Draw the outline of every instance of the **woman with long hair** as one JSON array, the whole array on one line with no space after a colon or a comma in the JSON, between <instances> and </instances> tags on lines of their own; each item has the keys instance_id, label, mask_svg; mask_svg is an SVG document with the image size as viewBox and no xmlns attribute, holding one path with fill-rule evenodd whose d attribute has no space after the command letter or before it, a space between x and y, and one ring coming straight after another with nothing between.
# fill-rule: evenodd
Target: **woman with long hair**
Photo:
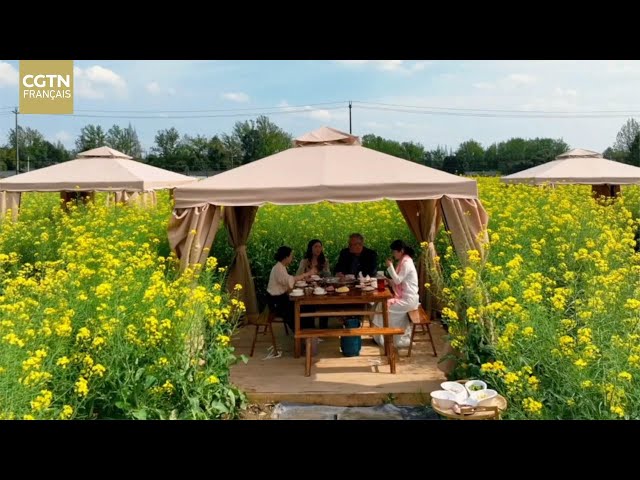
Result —
<instances>
[{"instance_id":1,"label":"woman with long hair","mask_svg":"<svg viewBox=\"0 0 640 480\"><path fill-rule=\"evenodd\" d=\"M388 301L389 317L389 327L406 329L404 335L394 335L394 343L397 348L409 348L411 333L411 326L407 313L418 308L419 304L419 297L418 274L412 258L414 254L413 249L401 240L396 240L390 246L393 257L397 262L395 269L392 259L387 259L388 274L393 285L394 297ZM375 314L373 324L379 327L383 327L383 319L381 314ZM378 335L373 338L380 345L384 345L384 336Z\"/></svg>"},{"instance_id":2,"label":"woman with long hair","mask_svg":"<svg viewBox=\"0 0 640 480\"><path fill-rule=\"evenodd\" d=\"M318 239L313 239L308 242L307 249L303 259L301 260L296 274L298 275L307 272L313 268L319 273L317 274L329 276L330 272L329 262L326 259L324 254L322 241Z\"/></svg>"}]
</instances>

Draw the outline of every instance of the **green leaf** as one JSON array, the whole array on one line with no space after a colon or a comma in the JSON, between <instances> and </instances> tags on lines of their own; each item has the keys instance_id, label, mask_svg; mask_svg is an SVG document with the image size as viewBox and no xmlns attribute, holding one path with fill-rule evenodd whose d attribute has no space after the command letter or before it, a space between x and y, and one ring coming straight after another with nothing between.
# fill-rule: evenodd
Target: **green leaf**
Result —
<instances>
[{"instance_id":1,"label":"green leaf","mask_svg":"<svg viewBox=\"0 0 640 480\"><path fill-rule=\"evenodd\" d=\"M140 409L132 412L132 414L135 419L142 420L146 420L147 418L147 411L144 409Z\"/></svg>"},{"instance_id":2,"label":"green leaf","mask_svg":"<svg viewBox=\"0 0 640 480\"><path fill-rule=\"evenodd\" d=\"M157 379L156 377L150 375L146 377L145 384L145 389L147 389L149 388L156 383Z\"/></svg>"}]
</instances>

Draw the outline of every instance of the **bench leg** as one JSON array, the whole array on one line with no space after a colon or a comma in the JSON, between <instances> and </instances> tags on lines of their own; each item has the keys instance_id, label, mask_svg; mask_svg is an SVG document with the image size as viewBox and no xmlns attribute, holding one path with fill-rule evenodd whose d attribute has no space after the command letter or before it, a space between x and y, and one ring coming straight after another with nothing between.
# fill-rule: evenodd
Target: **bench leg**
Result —
<instances>
[{"instance_id":1,"label":"bench leg","mask_svg":"<svg viewBox=\"0 0 640 480\"><path fill-rule=\"evenodd\" d=\"M259 329L259 325L255 325L255 329L253 339L250 353L250 357L252 357L254 353L256 343Z\"/></svg>"},{"instance_id":2,"label":"bench leg","mask_svg":"<svg viewBox=\"0 0 640 480\"><path fill-rule=\"evenodd\" d=\"M430 325L428 324L426 324L427 333L428 333L430 341L432 346L434 357L437 357L437 354L435 345L433 337L430 330Z\"/></svg>"},{"instance_id":3,"label":"bench leg","mask_svg":"<svg viewBox=\"0 0 640 480\"><path fill-rule=\"evenodd\" d=\"M416 329L416 324L412 324L412 328L411 332L410 343L408 350L407 357L409 357L411 356L412 348L414 340L415 333Z\"/></svg>"},{"instance_id":4,"label":"bench leg","mask_svg":"<svg viewBox=\"0 0 640 480\"><path fill-rule=\"evenodd\" d=\"M311 339L312 338L308 337L304 340L306 340L305 344L306 348L305 369L305 376L308 377L310 376L311 366L312 348L311 343Z\"/></svg>"},{"instance_id":5,"label":"bench leg","mask_svg":"<svg viewBox=\"0 0 640 480\"><path fill-rule=\"evenodd\" d=\"M394 343L392 341L389 348L390 354L390 370L391 374L396 374L396 368L397 350Z\"/></svg>"}]
</instances>

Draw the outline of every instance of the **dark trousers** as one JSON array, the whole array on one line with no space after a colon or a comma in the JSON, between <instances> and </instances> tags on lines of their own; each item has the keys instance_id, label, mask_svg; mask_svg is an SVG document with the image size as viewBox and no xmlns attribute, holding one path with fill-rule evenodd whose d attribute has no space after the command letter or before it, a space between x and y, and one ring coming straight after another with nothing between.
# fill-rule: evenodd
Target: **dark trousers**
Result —
<instances>
[{"instance_id":1,"label":"dark trousers","mask_svg":"<svg viewBox=\"0 0 640 480\"><path fill-rule=\"evenodd\" d=\"M277 296L273 296L267 292L267 302L271 311L275 312L278 316L282 318L289 328L293 331L295 331L294 304L289 298L289 294L287 293ZM314 322L313 318L301 318L300 321L301 329L314 328Z\"/></svg>"}]
</instances>

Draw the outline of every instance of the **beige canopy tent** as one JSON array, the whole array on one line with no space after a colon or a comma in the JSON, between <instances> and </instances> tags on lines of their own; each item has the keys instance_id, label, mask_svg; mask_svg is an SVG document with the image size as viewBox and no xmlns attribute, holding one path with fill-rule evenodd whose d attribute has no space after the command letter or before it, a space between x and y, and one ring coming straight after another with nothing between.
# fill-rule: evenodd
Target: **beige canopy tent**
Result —
<instances>
[{"instance_id":1,"label":"beige canopy tent","mask_svg":"<svg viewBox=\"0 0 640 480\"><path fill-rule=\"evenodd\" d=\"M582 149L575 149L558 156L553 161L524 170L501 178L504 183L528 183L536 185L545 184L581 184L592 185L594 193L611 196L619 191L619 186L629 184L640 184L640 168L630 165L606 159L599 153Z\"/></svg>"},{"instance_id":2,"label":"beige canopy tent","mask_svg":"<svg viewBox=\"0 0 640 480\"><path fill-rule=\"evenodd\" d=\"M329 201L338 203L374 201L384 199L396 200L400 209L416 239L421 242L431 242L430 256L436 255L433 243L442 219L451 233L455 249L462 258L466 258L466 252L471 249L483 250L483 243L487 241L486 230L488 217L478 197L476 182L363 147L358 137L328 127L324 127L297 138L292 148L192 184L175 188L175 206L168 233L171 246L181 260L181 268L206 260L220 222L224 216L231 243L236 251L229 273L229 284L242 283L248 314L257 313L257 301L246 249L246 243L259 206L268 203L280 205L307 204ZM419 261L419 273L421 290L426 280L424 262Z\"/></svg>"},{"instance_id":3,"label":"beige canopy tent","mask_svg":"<svg viewBox=\"0 0 640 480\"><path fill-rule=\"evenodd\" d=\"M131 202L137 200L155 203L155 190L171 188L196 181L193 178L135 161L128 155L107 147L101 147L80 153L76 159L0 180L0 214L4 217L8 210L12 209L13 219L17 217L22 192L61 192L61 195L66 201L79 192L115 192L115 201Z\"/></svg>"}]
</instances>

